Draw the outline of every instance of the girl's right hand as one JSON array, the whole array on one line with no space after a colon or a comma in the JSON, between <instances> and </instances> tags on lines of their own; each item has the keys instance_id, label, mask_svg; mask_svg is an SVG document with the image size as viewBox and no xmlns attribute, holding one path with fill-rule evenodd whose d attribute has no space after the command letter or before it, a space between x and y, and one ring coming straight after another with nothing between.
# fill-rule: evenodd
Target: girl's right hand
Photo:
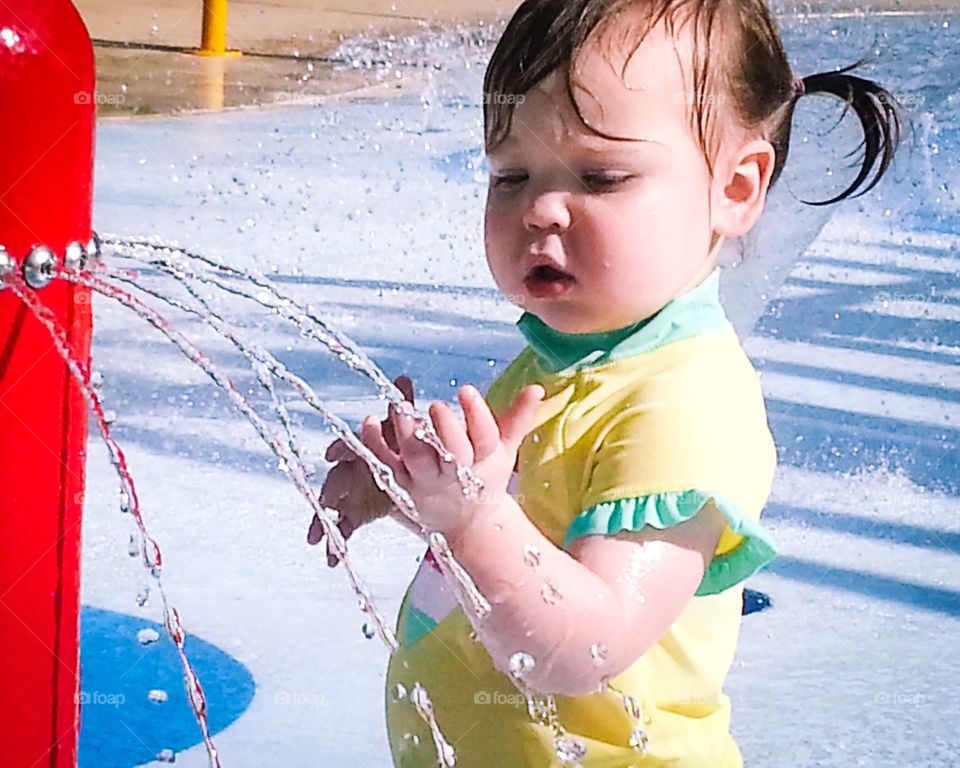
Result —
<instances>
[{"instance_id":1,"label":"girl's right hand","mask_svg":"<svg viewBox=\"0 0 960 768\"><path fill-rule=\"evenodd\" d=\"M327 473L318 501L325 507L338 510L340 514L338 526L344 539L348 539L360 527L390 514L396 508L391 500L375 483L368 467L341 439L336 439L327 449L325 458L329 462L336 462L335 466ZM307 537L308 544L314 545L322 542L325 533L318 516L314 515ZM394 383L412 405L414 398L412 381L407 376L399 376ZM381 424L385 438L396 448L396 438L389 415ZM328 565L333 568L340 560L328 548Z\"/></svg>"}]
</instances>

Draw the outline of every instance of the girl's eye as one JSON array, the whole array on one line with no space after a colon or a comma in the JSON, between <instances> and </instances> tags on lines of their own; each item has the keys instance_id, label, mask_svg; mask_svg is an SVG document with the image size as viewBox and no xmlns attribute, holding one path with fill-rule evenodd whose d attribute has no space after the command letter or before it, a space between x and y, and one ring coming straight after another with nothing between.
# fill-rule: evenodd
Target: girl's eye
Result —
<instances>
[{"instance_id":1,"label":"girl's eye","mask_svg":"<svg viewBox=\"0 0 960 768\"><path fill-rule=\"evenodd\" d=\"M495 188L502 187L514 187L524 182L528 177L524 174L506 174L502 175L491 175L490 180L491 186Z\"/></svg>"},{"instance_id":2,"label":"girl's eye","mask_svg":"<svg viewBox=\"0 0 960 768\"><path fill-rule=\"evenodd\" d=\"M597 192L611 191L632 178L630 175L624 175L599 173L595 174L586 174L581 177L583 185L590 191Z\"/></svg>"}]
</instances>

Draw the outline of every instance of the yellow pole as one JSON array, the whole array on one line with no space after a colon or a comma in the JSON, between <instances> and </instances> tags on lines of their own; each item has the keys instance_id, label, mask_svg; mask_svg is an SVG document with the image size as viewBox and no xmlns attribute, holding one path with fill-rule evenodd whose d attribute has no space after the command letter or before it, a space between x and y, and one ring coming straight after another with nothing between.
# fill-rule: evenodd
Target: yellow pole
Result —
<instances>
[{"instance_id":1,"label":"yellow pole","mask_svg":"<svg viewBox=\"0 0 960 768\"><path fill-rule=\"evenodd\" d=\"M222 56L236 53L227 50L227 26L228 0L203 0L203 18L201 54L211 56Z\"/></svg>"}]
</instances>

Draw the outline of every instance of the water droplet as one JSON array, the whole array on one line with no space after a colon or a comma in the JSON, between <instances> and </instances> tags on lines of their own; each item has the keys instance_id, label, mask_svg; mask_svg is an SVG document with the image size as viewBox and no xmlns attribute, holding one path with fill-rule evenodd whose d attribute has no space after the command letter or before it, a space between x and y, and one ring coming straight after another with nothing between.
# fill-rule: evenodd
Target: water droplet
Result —
<instances>
[{"instance_id":1,"label":"water droplet","mask_svg":"<svg viewBox=\"0 0 960 768\"><path fill-rule=\"evenodd\" d=\"M451 378L449 381L449 385L452 387L456 387L459 381L455 378Z\"/></svg>"},{"instance_id":2,"label":"water droplet","mask_svg":"<svg viewBox=\"0 0 960 768\"><path fill-rule=\"evenodd\" d=\"M629 743L632 748L644 754L648 751L649 745L649 739L645 730L638 726L633 729L630 738Z\"/></svg>"},{"instance_id":3,"label":"water droplet","mask_svg":"<svg viewBox=\"0 0 960 768\"><path fill-rule=\"evenodd\" d=\"M515 677L521 677L535 667L535 659L529 654L522 651L518 651L511 656L509 662L509 673Z\"/></svg>"},{"instance_id":4,"label":"water droplet","mask_svg":"<svg viewBox=\"0 0 960 768\"><path fill-rule=\"evenodd\" d=\"M156 760L159 762L169 763L173 763L176 761L176 757L174 751L170 749L162 749L156 756Z\"/></svg>"},{"instance_id":5,"label":"water droplet","mask_svg":"<svg viewBox=\"0 0 960 768\"><path fill-rule=\"evenodd\" d=\"M640 720L642 716L642 709L640 705L634 697L630 695L624 695L622 699L624 708L628 715L629 715L636 720Z\"/></svg>"},{"instance_id":6,"label":"water droplet","mask_svg":"<svg viewBox=\"0 0 960 768\"><path fill-rule=\"evenodd\" d=\"M575 764L584 758L587 753L587 749L586 745L582 740L571 737L561 737L556 740L555 746L557 758L564 764Z\"/></svg>"},{"instance_id":7,"label":"water droplet","mask_svg":"<svg viewBox=\"0 0 960 768\"><path fill-rule=\"evenodd\" d=\"M90 377L90 384L95 388L100 388L104 381L104 377L101 371L97 370L93 371Z\"/></svg>"},{"instance_id":8,"label":"water droplet","mask_svg":"<svg viewBox=\"0 0 960 768\"><path fill-rule=\"evenodd\" d=\"M137 557L141 551L140 543L138 537L134 534L130 534L127 551L130 557Z\"/></svg>"},{"instance_id":9,"label":"water droplet","mask_svg":"<svg viewBox=\"0 0 960 768\"><path fill-rule=\"evenodd\" d=\"M524 560L525 564L535 569L538 568L541 562L541 557L538 547L529 544L524 546Z\"/></svg>"},{"instance_id":10,"label":"water droplet","mask_svg":"<svg viewBox=\"0 0 960 768\"><path fill-rule=\"evenodd\" d=\"M376 635L376 631L374 627L369 623L363 623L362 630L363 634L366 639L372 639Z\"/></svg>"},{"instance_id":11,"label":"water droplet","mask_svg":"<svg viewBox=\"0 0 960 768\"><path fill-rule=\"evenodd\" d=\"M148 604L150 591L148 587L145 587L138 592L136 596L136 601L139 607L143 608Z\"/></svg>"},{"instance_id":12,"label":"water droplet","mask_svg":"<svg viewBox=\"0 0 960 768\"><path fill-rule=\"evenodd\" d=\"M541 597L547 604L554 605L562 600L562 596L553 584L548 581L541 586Z\"/></svg>"},{"instance_id":13,"label":"water droplet","mask_svg":"<svg viewBox=\"0 0 960 768\"><path fill-rule=\"evenodd\" d=\"M489 367L494 367L496 364L496 360L494 359L488 359L487 363Z\"/></svg>"},{"instance_id":14,"label":"water droplet","mask_svg":"<svg viewBox=\"0 0 960 768\"><path fill-rule=\"evenodd\" d=\"M398 683L395 687L393 693L395 703L396 702L403 701L407 696L407 691L404 685Z\"/></svg>"},{"instance_id":15,"label":"water droplet","mask_svg":"<svg viewBox=\"0 0 960 768\"><path fill-rule=\"evenodd\" d=\"M590 646L590 654L593 661L594 665L598 667L602 665L608 656L608 648L602 643L596 643Z\"/></svg>"},{"instance_id":16,"label":"water droplet","mask_svg":"<svg viewBox=\"0 0 960 768\"><path fill-rule=\"evenodd\" d=\"M130 497L126 490L121 489L119 496L119 504L121 513L126 514L130 512Z\"/></svg>"},{"instance_id":17,"label":"water droplet","mask_svg":"<svg viewBox=\"0 0 960 768\"><path fill-rule=\"evenodd\" d=\"M534 444L538 444L539 443L541 438L540 437L538 433L534 433L531 435L531 439Z\"/></svg>"},{"instance_id":18,"label":"water droplet","mask_svg":"<svg viewBox=\"0 0 960 768\"><path fill-rule=\"evenodd\" d=\"M145 628L138 631L137 638L138 642L142 645L149 645L158 641L160 637L159 633L154 628Z\"/></svg>"},{"instance_id":19,"label":"water droplet","mask_svg":"<svg viewBox=\"0 0 960 768\"><path fill-rule=\"evenodd\" d=\"M166 703L169 697L165 690L157 689L151 689L148 694L147 697L151 702L159 704Z\"/></svg>"}]
</instances>

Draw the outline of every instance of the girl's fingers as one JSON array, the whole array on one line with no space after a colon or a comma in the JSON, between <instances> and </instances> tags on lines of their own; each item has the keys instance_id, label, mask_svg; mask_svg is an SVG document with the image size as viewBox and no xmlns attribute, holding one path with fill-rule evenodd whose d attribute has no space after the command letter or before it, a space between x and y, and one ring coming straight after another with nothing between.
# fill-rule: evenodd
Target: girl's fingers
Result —
<instances>
[{"instance_id":1,"label":"girl's fingers","mask_svg":"<svg viewBox=\"0 0 960 768\"><path fill-rule=\"evenodd\" d=\"M434 478L440 474L439 459L434 449L415 437L416 423L410 415L413 407L408 403L404 403L398 408L393 409L392 413L393 423L397 438L402 463L412 476L425 479Z\"/></svg>"},{"instance_id":2,"label":"girl's fingers","mask_svg":"<svg viewBox=\"0 0 960 768\"><path fill-rule=\"evenodd\" d=\"M325 454L326 461L331 462L347 462L352 461L356 458L356 454L346 445L342 439L338 438L331 443L327 448Z\"/></svg>"},{"instance_id":3,"label":"girl's fingers","mask_svg":"<svg viewBox=\"0 0 960 768\"><path fill-rule=\"evenodd\" d=\"M368 415L361 426L361 437L365 445L381 462L386 464L393 469L399 465L399 457L386 443L381 425Z\"/></svg>"},{"instance_id":4,"label":"girl's fingers","mask_svg":"<svg viewBox=\"0 0 960 768\"><path fill-rule=\"evenodd\" d=\"M412 380L408 376L400 375L394 381L394 383L402 393L407 401L414 405L414 392Z\"/></svg>"},{"instance_id":5,"label":"girl's fingers","mask_svg":"<svg viewBox=\"0 0 960 768\"><path fill-rule=\"evenodd\" d=\"M326 507L336 507L339 502L350 493L356 483L356 472L355 465L340 463L333 467L328 473L324 481L319 498L319 503Z\"/></svg>"},{"instance_id":6,"label":"girl's fingers","mask_svg":"<svg viewBox=\"0 0 960 768\"><path fill-rule=\"evenodd\" d=\"M394 451L398 451L398 444L391 417L389 415L381 423L386 442ZM412 404L414 403L413 383L407 376L399 376L393 381L404 396L406 400Z\"/></svg>"},{"instance_id":7,"label":"girl's fingers","mask_svg":"<svg viewBox=\"0 0 960 768\"><path fill-rule=\"evenodd\" d=\"M500 438L511 450L517 450L524 438L532 429L536 411L546 393L541 385L530 385L521 390L507 409L501 416L498 423Z\"/></svg>"},{"instance_id":8,"label":"girl's fingers","mask_svg":"<svg viewBox=\"0 0 960 768\"><path fill-rule=\"evenodd\" d=\"M476 388L468 385L461 388L458 394L459 399L465 415L467 432L474 452L474 462L482 461L491 455L497 448L501 442L499 429L497 423L484 398Z\"/></svg>"},{"instance_id":9,"label":"girl's fingers","mask_svg":"<svg viewBox=\"0 0 960 768\"><path fill-rule=\"evenodd\" d=\"M314 515L308 530L307 539L307 543L310 545L316 545L322 540L325 533L319 517L316 513Z\"/></svg>"},{"instance_id":10,"label":"girl's fingers","mask_svg":"<svg viewBox=\"0 0 960 768\"><path fill-rule=\"evenodd\" d=\"M459 419L447 404L435 401L430 408L430 414L437 433L441 441L461 465L471 465L474 461L474 451L467 433ZM440 465L442 470L446 469L450 470L456 466L453 462L446 462L441 459Z\"/></svg>"}]
</instances>

